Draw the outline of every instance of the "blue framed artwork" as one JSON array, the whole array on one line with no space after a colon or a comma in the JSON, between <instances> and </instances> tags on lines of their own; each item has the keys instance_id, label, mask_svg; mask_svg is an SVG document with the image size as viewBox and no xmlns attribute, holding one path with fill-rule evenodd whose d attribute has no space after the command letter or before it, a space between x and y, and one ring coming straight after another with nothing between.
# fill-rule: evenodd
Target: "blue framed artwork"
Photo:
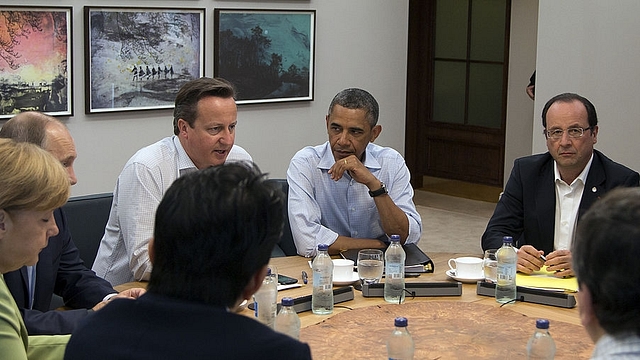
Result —
<instances>
[{"instance_id":1,"label":"blue framed artwork","mask_svg":"<svg viewBox=\"0 0 640 360\"><path fill-rule=\"evenodd\" d=\"M204 42L205 8L130 8L108 7L85 7L85 113L92 113L173 108L176 93L183 84L204 75Z\"/></svg>"},{"instance_id":2,"label":"blue framed artwork","mask_svg":"<svg viewBox=\"0 0 640 360\"><path fill-rule=\"evenodd\" d=\"M234 84L237 89L237 104L249 104L294 101L313 101L314 76L315 10L261 10L239 9L214 9L214 76L225 78Z\"/></svg>"}]
</instances>

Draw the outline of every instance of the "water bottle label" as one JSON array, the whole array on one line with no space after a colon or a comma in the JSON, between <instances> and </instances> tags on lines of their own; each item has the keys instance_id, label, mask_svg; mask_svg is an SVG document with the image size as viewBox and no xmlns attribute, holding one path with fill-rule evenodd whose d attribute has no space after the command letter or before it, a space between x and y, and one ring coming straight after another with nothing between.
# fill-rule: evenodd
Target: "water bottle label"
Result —
<instances>
[{"instance_id":1,"label":"water bottle label","mask_svg":"<svg viewBox=\"0 0 640 360\"><path fill-rule=\"evenodd\" d=\"M497 273L497 277L498 281L515 281L514 274L516 271L516 266L514 265L501 265L503 266L498 266Z\"/></svg>"},{"instance_id":2,"label":"water bottle label","mask_svg":"<svg viewBox=\"0 0 640 360\"><path fill-rule=\"evenodd\" d=\"M387 264L385 277L396 278L401 278L402 272L402 268L401 264Z\"/></svg>"}]
</instances>

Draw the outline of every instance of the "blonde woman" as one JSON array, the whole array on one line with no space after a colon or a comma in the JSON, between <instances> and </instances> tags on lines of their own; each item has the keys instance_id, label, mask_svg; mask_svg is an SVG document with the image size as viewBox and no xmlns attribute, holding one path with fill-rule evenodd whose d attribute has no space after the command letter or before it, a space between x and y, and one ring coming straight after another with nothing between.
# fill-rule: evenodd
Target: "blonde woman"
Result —
<instances>
[{"instance_id":1,"label":"blonde woman","mask_svg":"<svg viewBox=\"0 0 640 360\"><path fill-rule=\"evenodd\" d=\"M70 190L68 175L58 160L44 150L35 145L27 143L17 143L9 139L0 139L0 206L0 359L62 359L68 336L29 336L19 311L7 287L2 274L15 270L25 265L34 265L38 260L38 254L46 245L49 237L58 234L58 229L53 217L53 210L61 206L67 201Z\"/></svg>"}]
</instances>

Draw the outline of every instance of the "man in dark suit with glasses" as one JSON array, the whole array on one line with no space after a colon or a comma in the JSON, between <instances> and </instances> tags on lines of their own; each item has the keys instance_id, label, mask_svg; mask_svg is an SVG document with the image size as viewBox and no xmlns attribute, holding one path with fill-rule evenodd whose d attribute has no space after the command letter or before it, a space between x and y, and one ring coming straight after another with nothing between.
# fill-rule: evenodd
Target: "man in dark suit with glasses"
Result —
<instances>
[{"instance_id":1,"label":"man in dark suit with glasses","mask_svg":"<svg viewBox=\"0 0 640 360\"><path fill-rule=\"evenodd\" d=\"M597 141L598 127L595 107L588 99L573 93L564 93L554 97L545 104L542 113L543 134L546 138L548 152L520 158L515 161L509 180L482 237L483 250L501 247L503 236L512 236L519 248L517 270L527 274L538 270L545 265L559 277L573 276L571 247L577 222L592 203L613 188L639 186L640 174L611 160L593 148Z\"/></svg>"}]
</instances>

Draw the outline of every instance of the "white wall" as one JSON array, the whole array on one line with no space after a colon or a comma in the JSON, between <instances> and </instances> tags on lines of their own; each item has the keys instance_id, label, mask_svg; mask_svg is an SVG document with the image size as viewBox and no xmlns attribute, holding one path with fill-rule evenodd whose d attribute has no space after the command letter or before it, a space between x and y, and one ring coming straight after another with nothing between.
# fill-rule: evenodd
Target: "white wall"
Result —
<instances>
[{"instance_id":1,"label":"white wall","mask_svg":"<svg viewBox=\"0 0 640 360\"><path fill-rule=\"evenodd\" d=\"M538 120L546 100L559 93L574 92L586 97L595 105L598 115L600 128L596 147L612 159L636 170L640 170L640 128L638 119L640 108L637 88L640 83L640 69L637 62L640 57L640 35L637 24L640 11L640 2L636 0L540 0L538 34L537 72L535 113ZM532 152L536 153L546 151L546 142L541 132L542 124L536 122L534 127Z\"/></svg>"},{"instance_id":2,"label":"white wall","mask_svg":"<svg viewBox=\"0 0 640 360\"><path fill-rule=\"evenodd\" d=\"M72 196L112 191L117 177L128 158L140 148L172 134L172 110L140 111L84 115L84 29L83 6L125 6L206 8L205 76L213 76L213 8L316 9L315 100L310 102L287 103L263 105L244 105L239 107L236 143L248 150L263 171L270 173L270 177L284 177L290 159L296 151L304 146L322 143L327 139L324 118L329 103L335 94L346 87L361 87L371 92L380 104L380 123L384 129L376 143L394 148L404 154L404 149L408 0L355 0L263 1L219 1L205 0L183 1L145 1L134 3L119 0L109 1L91 1L69 0L63 2L47 0L31 0L28 5L57 6L73 6L74 115L65 121L74 137L79 155L75 170L80 182L72 188ZM25 5L20 0L6 0L5 5Z\"/></svg>"},{"instance_id":3,"label":"white wall","mask_svg":"<svg viewBox=\"0 0 640 360\"><path fill-rule=\"evenodd\" d=\"M507 100L507 119L505 139L504 184L507 182L513 163L516 158L531 154L532 144L532 129L538 129L539 118L534 119L534 103L528 96L525 91L532 73L536 67L536 49L538 18L538 0L512 0L509 59L508 89Z\"/></svg>"}]
</instances>

